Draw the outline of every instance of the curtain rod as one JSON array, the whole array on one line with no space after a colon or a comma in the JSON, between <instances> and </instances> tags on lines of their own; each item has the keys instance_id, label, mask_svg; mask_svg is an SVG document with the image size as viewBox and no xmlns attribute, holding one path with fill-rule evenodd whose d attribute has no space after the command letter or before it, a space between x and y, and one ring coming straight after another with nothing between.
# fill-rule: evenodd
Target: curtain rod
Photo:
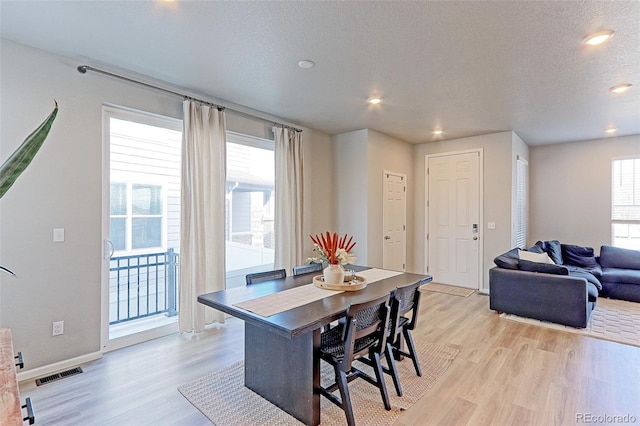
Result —
<instances>
[{"instance_id":1,"label":"curtain rod","mask_svg":"<svg viewBox=\"0 0 640 426\"><path fill-rule=\"evenodd\" d=\"M88 71L91 71L102 74L136 84L141 85L156 90L162 91L169 94L192 100L213 106L219 109L225 109L234 114L246 117L254 120L258 120L279 127L302 133L302 129L297 128L263 118L241 111L228 108L222 105L214 104L208 101L192 97L188 95L164 88L140 81L87 65L79 65L77 69L79 73L84 74Z\"/></svg>"}]
</instances>

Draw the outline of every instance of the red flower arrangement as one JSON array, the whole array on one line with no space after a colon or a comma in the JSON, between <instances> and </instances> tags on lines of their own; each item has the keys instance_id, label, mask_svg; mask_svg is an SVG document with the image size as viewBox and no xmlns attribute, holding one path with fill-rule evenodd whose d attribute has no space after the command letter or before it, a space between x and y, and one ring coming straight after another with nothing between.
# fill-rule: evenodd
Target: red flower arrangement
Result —
<instances>
[{"instance_id":1,"label":"red flower arrangement","mask_svg":"<svg viewBox=\"0 0 640 426\"><path fill-rule=\"evenodd\" d=\"M332 236L327 230L326 234L322 234L314 236L309 235L315 246L314 250L318 251L320 255L320 259L314 258L310 259L311 262L315 261L319 263L319 260L333 264L339 264L343 265L354 262L356 259L350 252L356 244L352 236L350 238L346 233L343 237L339 237L335 231Z\"/></svg>"}]
</instances>

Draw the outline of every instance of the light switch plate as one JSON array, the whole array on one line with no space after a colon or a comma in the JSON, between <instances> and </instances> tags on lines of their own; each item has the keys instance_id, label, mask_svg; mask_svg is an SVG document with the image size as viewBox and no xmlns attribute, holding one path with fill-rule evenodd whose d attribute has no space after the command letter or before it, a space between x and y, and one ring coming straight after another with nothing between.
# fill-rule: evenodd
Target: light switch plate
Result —
<instances>
[{"instance_id":1,"label":"light switch plate","mask_svg":"<svg viewBox=\"0 0 640 426\"><path fill-rule=\"evenodd\" d=\"M494 222L488 222L487 224L487 228L491 230L495 230L496 228L496 223Z\"/></svg>"},{"instance_id":2,"label":"light switch plate","mask_svg":"<svg viewBox=\"0 0 640 426\"><path fill-rule=\"evenodd\" d=\"M53 242L64 242L65 238L65 229L63 228L54 228L53 231Z\"/></svg>"}]
</instances>

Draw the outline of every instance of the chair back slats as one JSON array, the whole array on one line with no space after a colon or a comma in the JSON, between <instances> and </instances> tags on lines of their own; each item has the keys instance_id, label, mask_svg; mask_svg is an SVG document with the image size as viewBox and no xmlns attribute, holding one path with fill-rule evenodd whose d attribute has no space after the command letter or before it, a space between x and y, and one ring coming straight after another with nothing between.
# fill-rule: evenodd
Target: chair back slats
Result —
<instances>
[{"instance_id":1,"label":"chair back slats","mask_svg":"<svg viewBox=\"0 0 640 426\"><path fill-rule=\"evenodd\" d=\"M311 264L296 266L292 268L293 275L295 276L299 275L323 270L322 263L311 263Z\"/></svg>"},{"instance_id":2,"label":"chair back slats","mask_svg":"<svg viewBox=\"0 0 640 426\"><path fill-rule=\"evenodd\" d=\"M377 352L383 352L386 346L386 342L390 313L390 294L386 295L371 301L349 306L347 310L347 317L343 331L343 340L345 344L345 369L349 369L353 360L358 358L361 354L369 351L368 347L359 353L357 350L357 346L356 342L360 339L371 338L376 340L375 347Z\"/></svg>"},{"instance_id":3,"label":"chair back slats","mask_svg":"<svg viewBox=\"0 0 640 426\"><path fill-rule=\"evenodd\" d=\"M392 321L391 330L392 334L396 334L398 331L396 328L399 322L401 316L405 316L408 312L412 312L410 321L406 326L408 329L413 330L416 324L420 298L421 294L419 290L421 283L416 283L410 285L398 288L395 291L391 305L391 317Z\"/></svg>"},{"instance_id":4,"label":"chair back slats","mask_svg":"<svg viewBox=\"0 0 640 426\"><path fill-rule=\"evenodd\" d=\"M276 270L249 274L246 275L246 285L254 284L266 281L281 279L286 277L286 269L280 269Z\"/></svg>"}]
</instances>

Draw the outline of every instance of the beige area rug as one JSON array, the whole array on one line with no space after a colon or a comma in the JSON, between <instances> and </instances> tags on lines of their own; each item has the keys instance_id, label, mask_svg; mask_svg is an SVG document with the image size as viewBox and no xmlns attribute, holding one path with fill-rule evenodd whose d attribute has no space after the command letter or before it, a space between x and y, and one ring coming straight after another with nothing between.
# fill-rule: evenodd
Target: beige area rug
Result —
<instances>
[{"instance_id":1,"label":"beige area rug","mask_svg":"<svg viewBox=\"0 0 640 426\"><path fill-rule=\"evenodd\" d=\"M588 326L584 329L580 329L544 321L521 317L511 314L502 313L501 317L511 320L584 335L587 336L640 347L640 303L611 299L599 298L594 311L592 312Z\"/></svg>"},{"instance_id":2,"label":"beige area rug","mask_svg":"<svg viewBox=\"0 0 640 426\"><path fill-rule=\"evenodd\" d=\"M477 290L467 288L459 287L431 282L421 287L425 290L442 293L459 296L467 297L474 293Z\"/></svg>"},{"instance_id":3,"label":"beige area rug","mask_svg":"<svg viewBox=\"0 0 640 426\"><path fill-rule=\"evenodd\" d=\"M244 386L244 366L242 361L177 388L182 395L216 425L220 426L233 425L296 425L303 424ZM397 396L390 376L385 374L385 380L390 397L391 411L385 411L378 389L361 379L354 380L349 385L356 423L362 425L391 425L400 413L415 404L437 381L446 371L459 352L455 346L442 346L424 342L415 342L423 373L422 377L416 376L411 360L407 359L397 363L403 392L402 398ZM325 398L321 396L321 425L344 425L346 421L344 412ZM333 378L333 368L321 361L322 386L330 384ZM369 367L356 363L365 371L370 372Z\"/></svg>"}]
</instances>

